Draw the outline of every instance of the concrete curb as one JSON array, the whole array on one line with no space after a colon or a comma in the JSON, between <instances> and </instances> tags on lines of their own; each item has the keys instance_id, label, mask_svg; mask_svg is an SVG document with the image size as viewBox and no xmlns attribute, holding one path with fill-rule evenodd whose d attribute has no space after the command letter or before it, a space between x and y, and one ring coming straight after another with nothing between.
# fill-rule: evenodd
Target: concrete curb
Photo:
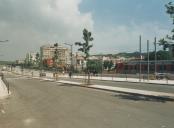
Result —
<instances>
[{"instance_id":1,"label":"concrete curb","mask_svg":"<svg viewBox=\"0 0 174 128\"><path fill-rule=\"evenodd\" d=\"M125 88L115 87L100 85L85 85L82 83L67 81L58 81L56 82L61 83L68 84L80 87L83 87L95 89L107 91L116 92L128 94L142 95L143 96L154 97L161 98L170 99L174 100L174 94L172 93L157 92L153 91L142 90L134 89Z\"/></svg>"}]
</instances>

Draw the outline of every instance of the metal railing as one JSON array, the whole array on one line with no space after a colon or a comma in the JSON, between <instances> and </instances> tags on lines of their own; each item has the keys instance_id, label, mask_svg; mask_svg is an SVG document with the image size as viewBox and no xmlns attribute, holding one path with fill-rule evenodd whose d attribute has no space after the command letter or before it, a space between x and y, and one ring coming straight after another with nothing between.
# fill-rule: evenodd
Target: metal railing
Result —
<instances>
[{"instance_id":1,"label":"metal railing","mask_svg":"<svg viewBox=\"0 0 174 128\"><path fill-rule=\"evenodd\" d=\"M139 79L139 78L143 81L141 82L146 82L150 80L163 80L164 85L165 84L167 83L167 84L171 83L172 80L174 80L174 74L169 74L168 72L165 77L161 77L157 78L154 74L149 74L149 80L146 73L145 74L141 74L141 77L139 77L139 73L130 74L126 73L122 74L118 73L105 73L99 74L101 73L95 74L91 73L90 75L90 79L93 80L93 79L96 80L101 80L118 81L136 81L136 83ZM47 78L52 78L56 80L60 79L62 77L69 77L68 73L59 73L57 77L56 76L55 74L54 76L54 72L48 71L44 71L45 75L44 77ZM82 79L86 80L87 79L87 75L84 74L86 73L72 73L71 76L71 78L75 78ZM38 72L34 70L30 70L29 74L24 74L28 71L25 71L23 75L30 76L34 76L39 77L39 72ZM53 75L50 75L51 74Z\"/></svg>"}]
</instances>

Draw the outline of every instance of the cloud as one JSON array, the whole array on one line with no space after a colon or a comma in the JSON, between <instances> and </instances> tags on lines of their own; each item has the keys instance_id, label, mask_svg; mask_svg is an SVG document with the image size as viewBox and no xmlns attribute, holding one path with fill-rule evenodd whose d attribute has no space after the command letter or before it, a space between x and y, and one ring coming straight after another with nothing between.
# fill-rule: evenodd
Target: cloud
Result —
<instances>
[{"instance_id":1,"label":"cloud","mask_svg":"<svg viewBox=\"0 0 174 128\"><path fill-rule=\"evenodd\" d=\"M94 54L95 52L94 51L98 51L97 53L110 53L127 52L131 52L138 51L139 49L139 37L141 34L142 38L142 48L145 53L146 51L146 43L148 39L150 42L150 47L152 51L153 47L154 37L157 37L158 41L161 38L167 36L165 35L169 33L169 28L163 27L165 26L158 23L149 23L137 24L133 22L129 24L131 25L117 25L107 26L96 29L95 30L94 35L95 39L93 43L94 44L93 52ZM100 49L97 48L100 47Z\"/></svg>"},{"instance_id":2,"label":"cloud","mask_svg":"<svg viewBox=\"0 0 174 128\"><path fill-rule=\"evenodd\" d=\"M9 60L10 59L15 59L19 58L24 57L26 52L33 51L39 51L39 46L45 44L49 43L62 42L73 42L81 40L83 28L87 28L93 30L93 22L92 16L90 12L86 13L81 13L79 10L79 6L82 0L0 0L0 40L6 39L11 40L7 44L2 46L3 48L0 49L2 54L5 54L1 58Z\"/></svg>"},{"instance_id":3,"label":"cloud","mask_svg":"<svg viewBox=\"0 0 174 128\"><path fill-rule=\"evenodd\" d=\"M79 7L83 0L0 0L0 40L4 40L6 39L11 40L7 43L0 46L0 55L2 54L5 56L0 56L0 60L4 59L6 60L24 58L26 53L31 51L32 52L39 51L39 47L44 44L53 43L57 42L60 43L66 42L70 43L74 43L76 41L82 41L82 32L83 28L88 28L88 30L92 31L94 39L93 44L92 53L115 53L125 51L131 52L134 51L138 51L138 40L140 33L142 36L144 52L146 48L146 40L150 40L152 49L153 45L152 43L155 36L159 39L160 37L164 37L169 32L169 28L164 27L164 25L157 23L152 22L148 23L144 23L138 24L132 21L129 25L111 24L103 23L101 20L102 25L94 22L91 12L84 13L80 12Z\"/></svg>"}]
</instances>

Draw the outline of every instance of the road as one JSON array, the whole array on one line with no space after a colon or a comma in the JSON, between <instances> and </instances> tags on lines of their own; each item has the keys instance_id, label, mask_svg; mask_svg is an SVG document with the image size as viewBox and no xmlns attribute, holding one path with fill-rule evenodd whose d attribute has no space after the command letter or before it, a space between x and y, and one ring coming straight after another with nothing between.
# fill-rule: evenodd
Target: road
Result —
<instances>
[{"instance_id":1,"label":"road","mask_svg":"<svg viewBox=\"0 0 174 128\"><path fill-rule=\"evenodd\" d=\"M129 95L118 93L101 91L93 89L86 88L68 85L45 81L33 79L21 78L14 78L11 75L8 80L10 84L12 95L8 99L0 101L0 128L174 128L174 112L173 110L174 106L174 102L164 100L160 99L153 99L146 97Z\"/></svg>"}]
</instances>

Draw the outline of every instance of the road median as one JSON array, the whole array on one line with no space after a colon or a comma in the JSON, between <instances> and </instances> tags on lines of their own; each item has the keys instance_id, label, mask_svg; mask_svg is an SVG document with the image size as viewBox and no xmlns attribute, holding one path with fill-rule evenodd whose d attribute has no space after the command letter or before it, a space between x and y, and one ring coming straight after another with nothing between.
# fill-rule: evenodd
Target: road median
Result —
<instances>
[{"instance_id":1,"label":"road median","mask_svg":"<svg viewBox=\"0 0 174 128\"><path fill-rule=\"evenodd\" d=\"M174 101L174 94L172 93L159 92L153 91L141 90L137 89L123 88L119 87L115 87L103 85L84 85L84 84L79 82L75 82L69 81L60 80L58 81L57 82L65 84L70 84L72 85L84 87L96 89L108 91L117 92L131 94L139 95L148 96L155 97L164 98L173 99Z\"/></svg>"}]
</instances>

